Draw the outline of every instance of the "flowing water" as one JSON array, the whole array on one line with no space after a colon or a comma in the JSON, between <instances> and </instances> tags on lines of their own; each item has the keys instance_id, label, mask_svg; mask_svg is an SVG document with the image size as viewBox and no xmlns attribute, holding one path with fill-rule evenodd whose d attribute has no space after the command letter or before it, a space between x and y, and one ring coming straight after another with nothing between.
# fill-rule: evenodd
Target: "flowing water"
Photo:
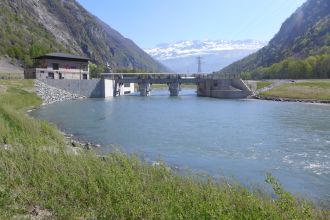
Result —
<instances>
[{"instance_id":1,"label":"flowing water","mask_svg":"<svg viewBox=\"0 0 330 220\"><path fill-rule=\"evenodd\" d=\"M231 171L244 183L246 178L252 182L264 182L266 170L271 172L273 176L280 179L285 189L303 193L307 192L319 197L325 195L330 196L330 105L274 102L253 100L226 100L202 97L197 97L194 90L183 90L178 97L170 97L168 91L153 91L151 97L140 97L138 93L119 97L67 101L40 108L33 112L32 116L41 118L56 124L67 132L77 134L77 138L108 144L116 144L129 152L134 151L139 153L143 149L149 161L157 161L159 153L166 164L176 166L184 170L186 165L194 171L207 172L215 177L220 177L218 170L219 166L227 176Z\"/></svg>"}]
</instances>

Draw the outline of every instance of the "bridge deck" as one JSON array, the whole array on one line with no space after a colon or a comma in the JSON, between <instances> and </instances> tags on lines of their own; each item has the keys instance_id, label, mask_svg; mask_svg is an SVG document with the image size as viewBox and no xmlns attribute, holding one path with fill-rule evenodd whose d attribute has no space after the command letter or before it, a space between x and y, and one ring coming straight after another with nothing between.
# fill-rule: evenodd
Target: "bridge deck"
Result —
<instances>
[{"instance_id":1,"label":"bridge deck","mask_svg":"<svg viewBox=\"0 0 330 220\"><path fill-rule=\"evenodd\" d=\"M150 79L141 79L133 78L127 79L123 78L125 79L115 79L116 83L151 83L155 84L166 83L197 83L201 82L202 79L198 78L190 79L183 79L185 78L178 79L180 78L168 79L163 78L159 79L158 78Z\"/></svg>"}]
</instances>

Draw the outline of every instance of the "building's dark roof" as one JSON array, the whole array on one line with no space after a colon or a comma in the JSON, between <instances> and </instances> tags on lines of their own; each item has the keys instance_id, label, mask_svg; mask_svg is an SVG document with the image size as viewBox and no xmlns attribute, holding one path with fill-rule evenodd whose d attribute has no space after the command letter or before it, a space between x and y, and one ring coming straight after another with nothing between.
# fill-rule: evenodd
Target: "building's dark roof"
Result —
<instances>
[{"instance_id":1,"label":"building's dark roof","mask_svg":"<svg viewBox=\"0 0 330 220\"><path fill-rule=\"evenodd\" d=\"M68 60L86 61L90 60L89 59L84 57L77 56L69 54L57 53L50 53L52 54L47 54L42 56L31 58L34 59L47 59L47 58L51 59Z\"/></svg>"}]
</instances>

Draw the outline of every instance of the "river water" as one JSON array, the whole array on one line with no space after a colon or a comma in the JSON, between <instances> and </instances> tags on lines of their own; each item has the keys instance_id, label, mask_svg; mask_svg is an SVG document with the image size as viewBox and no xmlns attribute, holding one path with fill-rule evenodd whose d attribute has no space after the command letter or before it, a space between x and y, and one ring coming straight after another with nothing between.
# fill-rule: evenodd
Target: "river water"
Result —
<instances>
[{"instance_id":1,"label":"river water","mask_svg":"<svg viewBox=\"0 0 330 220\"><path fill-rule=\"evenodd\" d=\"M286 190L297 191L303 193L308 192L310 196L324 197L323 195L330 196L330 105L276 102L253 100L226 100L202 97L197 97L194 90L182 90L179 97L170 97L168 91L153 91L151 97L140 97L139 93L118 97L76 100L63 102L40 108L33 112L31 116L41 118L56 124L67 132L77 134L77 138L117 145L129 152L134 151L139 153L143 149L149 161L157 161L159 153L166 164L176 166L183 170L188 166L194 171L207 172L215 177L221 177L218 171L219 166L227 177L230 171L235 174L244 185L246 177L250 182L264 183L266 170L271 172L274 177L279 178Z\"/></svg>"}]
</instances>

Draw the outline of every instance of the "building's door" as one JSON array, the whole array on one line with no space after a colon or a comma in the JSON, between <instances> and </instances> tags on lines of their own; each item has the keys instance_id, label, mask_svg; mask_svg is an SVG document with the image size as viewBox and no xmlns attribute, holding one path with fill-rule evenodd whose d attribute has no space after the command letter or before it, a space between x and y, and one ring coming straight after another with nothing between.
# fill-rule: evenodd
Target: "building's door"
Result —
<instances>
[{"instance_id":1,"label":"building's door","mask_svg":"<svg viewBox=\"0 0 330 220\"><path fill-rule=\"evenodd\" d=\"M54 73L50 72L48 74L48 79L54 79Z\"/></svg>"},{"instance_id":2,"label":"building's door","mask_svg":"<svg viewBox=\"0 0 330 220\"><path fill-rule=\"evenodd\" d=\"M86 79L87 81L87 74L83 74L83 79Z\"/></svg>"},{"instance_id":3,"label":"building's door","mask_svg":"<svg viewBox=\"0 0 330 220\"><path fill-rule=\"evenodd\" d=\"M36 80L36 72L31 73L34 75L32 76L34 80L35 78Z\"/></svg>"},{"instance_id":4,"label":"building's door","mask_svg":"<svg viewBox=\"0 0 330 220\"><path fill-rule=\"evenodd\" d=\"M59 73L59 79L62 79L62 73Z\"/></svg>"}]
</instances>

